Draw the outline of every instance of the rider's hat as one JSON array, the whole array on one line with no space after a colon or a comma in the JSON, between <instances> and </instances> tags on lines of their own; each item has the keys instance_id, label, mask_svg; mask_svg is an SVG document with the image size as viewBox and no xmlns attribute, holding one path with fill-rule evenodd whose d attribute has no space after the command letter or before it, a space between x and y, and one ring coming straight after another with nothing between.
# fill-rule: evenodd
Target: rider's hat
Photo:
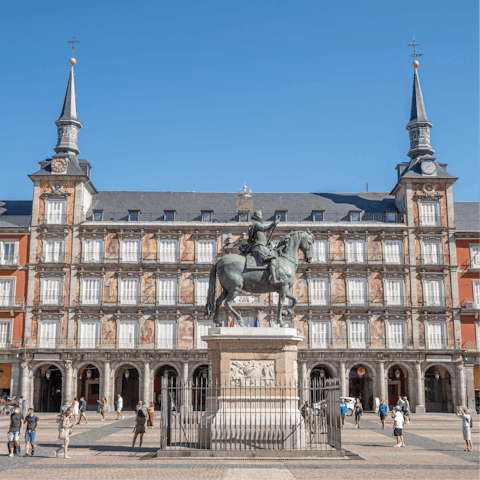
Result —
<instances>
[{"instance_id":1,"label":"rider's hat","mask_svg":"<svg viewBox=\"0 0 480 480\"><path fill-rule=\"evenodd\" d=\"M254 220L258 220L263 221L263 215L261 210L256 210L258 211L253 212L252 216L250 217Z\"/></svg>"}]
</instances>

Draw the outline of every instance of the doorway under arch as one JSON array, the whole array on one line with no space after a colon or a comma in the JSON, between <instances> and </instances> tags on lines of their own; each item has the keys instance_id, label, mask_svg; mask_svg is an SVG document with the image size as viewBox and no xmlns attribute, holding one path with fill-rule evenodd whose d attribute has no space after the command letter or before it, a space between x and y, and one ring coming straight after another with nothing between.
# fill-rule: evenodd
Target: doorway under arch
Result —
<instances>
[{"instance_id":1,"label":"doorway under arch","mask_svg":"<svg viewBox=\"0 0 480 480\"><path fill-rule=\"evenodd\" d=\"M35 388L34 399L34 407L37 412L60 412L62 405L62 384L63 382L62 373L56 365L43 365L36 371L34 381Z\"/></svg>"},{"instance_id":2,"label":"doorway under arch","mask_svg":"<svg viewBox=\"0 0 480 480\"><path fill-rule=\"evenodd\" d=\"M407 379L408 373L404 366L398 365L393 365L388 371L388 381L387 406L395 406L398 402L399 396L403 397L407 395Z\"/></svg>"},{"instance_id":3,"label":"doorway under arch","mask_svg":"<svg viewBox=\"0 0 480 480\"><path fill-rule=\"evenodd\" d=\"M351 368L349 374L349 397L359 398L363 406L364 410L373 410L373 379L368 367L360 364L358 364Z\"/></svg>"},{"instance_id":4,"label":"doorway under arch","mask_svg":"<svg viewBox=\"0 0 480 480\"><path fill-rule=\"evenodd\" d=\"M167 371L168 372L169 386L176 387L177 383L178 373L174 367L170 365L163 365L156 370L154 381L154 396L153 401L156 409L159 410L161 409L161 403L162 397L161 393L162 389L162 379ZM176 398L172 400L175 402L175 406L181 400ZM176 390L171 393L175 394Z\"/></svg>"},{"instance_id":5,"label":"doorway under arch","mask_svg":"<svg viewBox=\"0 0 480 480\"><path fill-rule=\"evenodd\" d=\"M116 372L115 385L115 398L117 392L121 393L123 400L123 410L134 410L139 400L139 373L136 367L130 364L126 364L118 368Z\"/></svg>"},{"instance_id":6,"label":"doorway under arch","mask_svg":"<svg viewBox=\"0 0 480 480\"><path fill-rule=\"evenodd\" d=\"M91 363L82 367L78 370L77 385L77 393L76 395L79 400L82 395L87 403L87 409L92 410L96 409L98 405L98 400L100 400L100 373L97 367ZM107 399L109 403L113 399Z\"/></svg>"},{"instance_id":7,"label":"doorway under arch","mask_svg":"<svg viewBox=\"0 0 480 480\"><path fill-rule=\"evenodd\" d=\"M431 366L425 373L425 404L426 412L448 412L448 404L453 401L452 395L451 380L449 372L443 366ZM452 405L452 413L453 411L453 403Z\"/></svg>"},{"instance_id":8,"label":"doorway under arch","mask_svg":"<svg viewBox=\"0 0 480 480\"><path fill-rule=\"evenodd\" d=\"M318 364L311 370L310 377L311 384L310 391L310 401L314 403L318 402L326 398L324 387L324 382L328 379L333 378L333 374L328 366L322 364Z\"/></svg>"},{"instance_id":9,"label":"doorway under arch","mask_svg":"<svg viewBox=\"0 0 480 480\"><path fill-rule=\"evenodd\" d=\"M206 402L208 379L208 373L209 369L208 365L201 365L194 370L192 377L192 406L194 411L205 411Z\"/></svg>"}]
</instances>

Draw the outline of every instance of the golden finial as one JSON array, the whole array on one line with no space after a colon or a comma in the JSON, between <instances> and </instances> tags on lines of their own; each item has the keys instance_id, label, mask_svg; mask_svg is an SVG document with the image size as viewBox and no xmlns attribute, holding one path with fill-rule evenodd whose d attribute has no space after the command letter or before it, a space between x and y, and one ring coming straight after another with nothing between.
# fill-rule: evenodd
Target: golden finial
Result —
<instances>
[{"instance_id":1,"label":"golden finial","mask_svg":"<svg viewBox=\"0 0 480 480\"><path fill-rule=\"evenodd\" d=\"M243 194L240 189L238 192L239 196L250 197L251 197L252 191L251 189L250 192L247 192L247 187L245 181L244 183L243 190Z\"/></svg>"},{"instance_id":2,"label":"golden finial","mask_svg":"<svg viewBox=\"0 0 480 480\"><path fill-rule=\"evenodd\" d=\"M416 48L417 46L421 46L423 44L420 44L416 43L415 38L414 36L413 38L413 43L406 45L414 47L413 48L413 54L412 54L408 56L414 57L414 60L412 64L413 67L416 68L419 66L419 61L418 63L417 57L419 57L423 56L423 54L419 54L416 52Z\"/></svg>"},{"instance_id":3,"label":"golden finial","mask_svg":"<svg viewBox=\"0 0 480 480\"><path fill-rule=\"evenodd\" d=\"M70 58L69 62L72 66L76 64L76 61L74 51L75 45L76 43L80 43L80 41L76 41L75 38L75 36L73 36L73 40L71 41L67 41L67 43L71 43L72 45L72 58Z\"/></svg>"}]
</instances>

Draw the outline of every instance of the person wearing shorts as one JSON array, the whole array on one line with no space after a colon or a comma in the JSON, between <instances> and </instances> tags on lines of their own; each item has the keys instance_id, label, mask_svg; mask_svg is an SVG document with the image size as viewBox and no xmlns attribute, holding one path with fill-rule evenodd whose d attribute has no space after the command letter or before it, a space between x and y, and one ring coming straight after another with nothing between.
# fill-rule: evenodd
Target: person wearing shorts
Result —
<instances>
[{"instance_id":1,"label":"person wearing shorts","mask_svg":"<svg viewBox=\"0 0 480 480\"><path fill-rule=\"evenodd\" d=\"M407 397L405 395L403 398L404 403L403 406L403 412L406 422L404 423L409 424L411 423L410 416L410 405Z\"/></svg>"},{"instance_id":2,"label":"person wearing shorts","mask_svg":"<svg viewBox=\"0 0 480 480\"><path fill-rule=\"evenodd\" d=\"M470 429L471 421L471 417L469 414L467 409L461 410L460 407L457 407L456 415L462 419L463 437L466 442L466 447L467 445L466 451L470 452L473 451L473 446L471 438L471 427Z\"/></svg>"},{"instance_id":3,"label":"person wearing shorts","mask_svg":"<svg viewBox=\"0 0 480 480\"><path fill-rule=\"evenodd\" d=\"M20 455L19 442L20 436L23 430L23 416L20 412L20 408L16 405L14 409L14 413L11 415L10 426L8 434L9 438L9 457L14 457L14 449L18 457Z\"/></svg>"},{"instance_id":4,"label":"person wearing shorts","mask_svg":"<svg viewBox=\"0 0 480 480\"><path fill-rule=\"evenodd\" d=\"M341 400L342 400L340 404L341 412L341 418L342 424L341 422L341 427L342 429L345 425L345 419L347 412L347 408L346 404L345 399L342 398Z\"/></svg>"},{"instance_id":5,"label":"person wearing shorts","mask_svg":"<svg viewBox=\"0 0 480 480\"><path fill-rule=\"evenodd\" d=\"M82 417L85 419L85 425L88 425L88 420L86 416L86 409L87 405L85 400L84 397L82 397L80 398L79 409L79 418L77 424L80 424Z\"/></svg>"},{"instance_id":6,"label":"person wearing shorts","mask_svg":"<svg viewBox=\"0 0 480 480\"><path fill-rule=\"evenodd\" d=\"M26 416L23 422L26 427L25 438L25 452L24 456L28 457L29 445L30 443L31 447L31 455L34 456L35 446L35 441L36 431L38 427L39 423L39 419L34 413L33 408L29 408Z\"/></svg>"},{"instance_id":7,"label":"person wearing shorts","mask_svg":"<svg viewBox=\"0 0 480 480\"><path fill-rule=\"evenodd\" d=\"M384 400L382 400L379 409L379 414L382 426L382 429L385 429L385 421L388 409L387 405L385 404Z\"/></svg>"},{"instance_id":8,"label":"person wearing shorts","mask_svg":"<svg viewBox=\"0 0 480 480\"><path fill-rule=\"evenodd\" d=\"M401 411L399 406L395 406L395 410L393 426L394 431L392 432L397 439L397 444L393 447L405 447L403 436L403 427L404 419L403 412Z\"/></svg>"},{"instance_id":9,"label":"person wearing shorts","mask_svg":"<svg viewBox=\"0 0 480 480\"><path fill-rule=\"evenodd\" d=\"M123 399L120 394L117 394L117 400L115 401L116 405L116 408L117 416L116 420L119 420L121 416L122 420L124 417L121 412L122 412L123 406Z\"/></svg>"},{"instance_id":10,"label":"person wearing shorts","mask_svg":"<svg viewBox=\"0 0 480 480\"><path fill-rule=\"evenodd\" d=\"M355 428L360 428L360 421L361 417L363 414L363 407L361 403L359 398L357 398L354 406L355 420L355 424L356 422Z\"/></svg>"}]
</instances>

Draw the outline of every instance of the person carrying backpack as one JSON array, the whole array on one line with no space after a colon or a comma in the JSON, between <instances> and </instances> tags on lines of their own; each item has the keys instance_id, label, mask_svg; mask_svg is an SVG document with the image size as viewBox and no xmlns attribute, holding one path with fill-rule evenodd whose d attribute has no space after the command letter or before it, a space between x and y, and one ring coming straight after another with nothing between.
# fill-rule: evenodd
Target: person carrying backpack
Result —
<instances>
[{"instance_id":1,"label":"person carrying backpack","mask_svg":"<svg viewBox=\"0 0 480 480\"><path fill-rule=\"evenodd\" d=\"M360 428L360 421L362 415L363 417L363 408L362 403L361 403L359 398L357 398L354 406L355 420L355 424L356 422L355 428Z\"/></svg>"},{"instance_id":2,"label":"person carrying backpack","mask_svg":"<svg viewBox=\"0 0 480 480\"><path fill-rule=\"evenodd\" d=\"M409 424L411 423L410 414L410 405L408 400L406 396L404 396L403 399L404 402L403 407L403 413L406 420L405 424Z\"/></svg>"},{"instance_id":3,"label":"person carrying backpack","mask_svg":"<svg viewBox=\"0 0 480 480\"><path fill-rule=\"evenodd\" d=\"M388 409L388 407L385 403L383 399L379 407L379 414L382 425L382 429L385 429L385 422Z\"/></svg>"}]
</instances>

